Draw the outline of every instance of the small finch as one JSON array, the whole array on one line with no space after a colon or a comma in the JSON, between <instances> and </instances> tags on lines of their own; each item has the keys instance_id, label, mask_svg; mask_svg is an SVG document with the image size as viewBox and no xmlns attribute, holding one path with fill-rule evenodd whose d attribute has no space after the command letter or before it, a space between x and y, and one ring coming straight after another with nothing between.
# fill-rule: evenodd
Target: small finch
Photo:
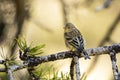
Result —
<instances>
[{"instance_id":1,"label":"small finch","mask_svg":"<svg viewBox=\"0 0 120 80\"><path fill-rule=\"evenodd\" d=\"M68 48L72 51L77 51L77 53L83 53L84 55L85 60L86 59L90 59L90 58L87 52L85 51L84 46L84 40L79 30L71 23L67 23L64 28L64 33L65 43Z\"/></svg>"}]
</instances>

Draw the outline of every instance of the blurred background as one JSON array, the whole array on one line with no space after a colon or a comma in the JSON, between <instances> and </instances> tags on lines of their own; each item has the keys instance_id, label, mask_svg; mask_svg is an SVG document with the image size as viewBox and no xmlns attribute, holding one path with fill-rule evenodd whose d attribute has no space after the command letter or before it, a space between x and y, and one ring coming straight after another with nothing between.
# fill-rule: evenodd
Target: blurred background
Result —
<instances>
[{"instance_id":1,"label":"blurred background","mask_svg":"<svg viewBox=\"0 0 120 80\"><path fill-rule=\"evenodd\" d=\"M15 39L20 35L24 36L26 39L28 44L30 44L33 40L35 45L40 44L38 43L44 44L46 45L44 49L44 53L41 55L46 55L53 54L64 51L68 50L65 45L64 40L64 35L63 37L64 32L63 28L66 23L69 22L73 23L81 32L86 42L85 45L86 49L90 48L94 48L100 46L106 45L110 45L114 43L119 43L120 41L120 1L118 0L0 0L0 46L11 50L6 54L14 55L13 54L18 52L18 48L16 44L17 43L13 43L14 39ZM101 55L99 56L91 57L91 60L84 60L84 57L79 60L80 64L80 68L81 74L86 74L87 77L86 80L114 80L113 76L111 63L110 58L108 55ZM64 59L66 60L61 60L48 63L47 65L52 64L59 73L63 72L65 74L69 73L69 68L71 60L72 59ZM20 77L15 79L17 80L22 79L27 80L26 77L27 73L21 75L21 76L16 74L16 77ZM120 56L118 53L117 55L117 60L118 66L120 66L119 61L120 63ZM4 79L1 80L6 80L3 73L1 73L0 77Z\"/></svg>"}]
</instances>

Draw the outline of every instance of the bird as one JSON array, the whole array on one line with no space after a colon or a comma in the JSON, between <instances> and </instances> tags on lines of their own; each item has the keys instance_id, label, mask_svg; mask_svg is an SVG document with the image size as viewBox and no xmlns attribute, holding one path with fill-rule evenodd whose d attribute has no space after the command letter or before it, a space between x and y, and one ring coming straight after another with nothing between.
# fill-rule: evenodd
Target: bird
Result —
<instances>
[{"instance_id":1,"label":"bird","mask_svg":"<svg viewBox=\"0 0 120 80\"><path fill-rule=\"evenodd\" d=\"M84 46L84 40L80 31L71 23L66 23L65 27L64 28L64 36L66 47L67 47L72 51L76 51L79 55L79 53L83 53L84 55L85 60L86 59L90 59L90 58L87 52L85 51Z\"/></svg>"}]
</instances>

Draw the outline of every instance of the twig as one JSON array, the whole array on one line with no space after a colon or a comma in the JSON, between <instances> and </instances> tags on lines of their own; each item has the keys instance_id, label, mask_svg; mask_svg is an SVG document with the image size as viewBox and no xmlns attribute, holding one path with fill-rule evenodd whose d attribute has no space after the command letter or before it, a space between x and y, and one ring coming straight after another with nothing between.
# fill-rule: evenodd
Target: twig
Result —
<instances>
[{"instance_id":1,"label":"twig","mask_svg":"<svg viewBox=\"0 0 120 80\"><path fill-rule=\"evenodd\" d=\"M16 8L16 19L17 23L16 21L17 25L17 31L15 35L15 38L19 38L17 37L21 34L23 26L23 25L25 18L26 14L25 16L26 12L25 14L25 5L24 0L15 0ZM15 42L11 49L11 57L13 55L16 49L17 43L18 42Z\"/></svg>"},{"instance_id":2,"label":"twig","mask_svg":"<svg viewBox=\"0 0 120 80\"><path fill-rule=\"evenodd\" d=\"M70 65L70 74L71 80L74 80L74 60L73 57Z\"/></svg>"},{"instance_id":3,"label":"twig","mask_svg":"<svg viewBox=\"0 0 120 80\"><path fill-rule=\"evenodd\" d=\"M24 63L26 64L21 65L17 66L19 65L13 65L9 66L10 70L15 71L26 68L27 66L28 68L28 64ZM7 68L0 68L0 72L6 72L7 70Z\"/></svg>"},{"instance_id":4,"label":"twig","mask_svg":"<svg viewBox=\"0 0 120 80\"><path fill-rule=\"evenodd\" d=\"M113 0L106 0L103 4L97 7L96 10L97 11L103 10L104 8L108 8L110 5L112 1Z\"/></svg>"},{"instance_id":5,"label":"twig","mask_svg":"<svg viewBox=\"0 0 120 80\"><path fill-rule=\"evenodd\" d=\"M0 64L3 64L5 61L4 60L0 60Z\"/></svg>"},{"instance_id":6,"label":"twig","mask_svg":"<svg viewBox=\"0 0 120 80\"><path fill-rule=\"evenodd\" d=\"M9 68L7 72L10 80L14 80L12 70L10 69Z\"/></svg>"},{"instance_id":7,"label":"twig","mask_svg":"<svg viewBox=\"0 0 120 80\"><path fill-rule=\"evenodd\" d=\"M3 37L5 26L5 24L4 23L0 21L0 42L1 44L4 39L4 35Z\"/></svg>"},{"instance_id":8,"label":"twig","mask_svg":"<svg viewBox=\"0 0 120 80\"><path fill-rule=\"evenodd\" d=\"M62 7L63 11L64 23L65 25L67 23L69 19L68 20L68 15L67 10L68 6L66 5L65 0L61 0Z\"/></svg>"},{"instance_id":9,"label":"twig","mask_svg":"<svg viewBox=\"0 0 120 80\"><path fill-rule=\"evenodd\" d=\"M79 64L79 60L78 56L75 56L73 57L75 66L76 74L76 80L80 80L80 71Z\"/></svg>"},{"instance_id":10,"label":"twig","mask_svg":"<svg viewBox=\"0 0 120 80\"><path fill-rule=\"evenodd\" d=\"M30 79L33 80L39 80L39 78L37 78L33 72L35 70L34 67L30 67L29 66L28 71L30 75Z\"/></svg>"},{"instance_id":11,"label":"twig","mask_svg":"<svg viewBox=\"0 0 120 80\"><path fill-rule=\"evenodd\" d=\"M110 27L105 36L100 43L99 46L104 46L102 45L106 43L105 42L109 41L111 36L113 32L117 26L118 22L119 24L120 18L120 11L118 15L116 18L113 23Z\"/></svg>"},{"instance_id":12,"label":"twig","mask_svg":"<svg viewBox=\"0 0 120 80\"><path fill-rule=\"evenodd\" d=\"M6 69L4 68L0 68L0 72L6 72Z\"/></svg>"},{"instance_id":13,"label":"twig","mask_svg":"<svg viewBox=\"0 0 120 80\"><path fill-rule=\"evenodd\" d=\"M110 50L110 56L112 64L112 68L114 76L114 79L116 80L120 80L118 69L116 62L117 61L116 58L116 53L113 49L111 52Z\"/></svg>"},{"instance_id":14,"label":"twig","mask_svg":"<svg viewBox=\"0 0 120 80\"><path fill-rule=\"evenodd\" d=\"M26 68L27 66L28 68L28 64L25 64L21 65L17 66L19 65L15 65L9 66L12 71L15 71Z\"/></svg>"},{"instance_id":15,"label":"twig","mask_svg":"<svg viewBox=\"0 0 120 80\"><path fill-rule=\"evenodd\" d=\"M31 18L30 17L29 21L34 23L37 27L48 32L52 33L54 31L51 29L41 22L35 19Z\"/></svg>"}]
</instances>

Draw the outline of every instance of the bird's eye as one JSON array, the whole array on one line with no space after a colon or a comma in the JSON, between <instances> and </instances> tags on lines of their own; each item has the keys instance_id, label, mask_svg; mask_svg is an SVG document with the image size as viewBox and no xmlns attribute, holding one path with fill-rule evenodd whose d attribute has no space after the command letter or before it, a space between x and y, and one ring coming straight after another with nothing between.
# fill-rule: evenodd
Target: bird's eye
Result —
<instances>
[{"instance_id":1,"label":"bird's eye","mask_svg":"<svg viewBox=\"0 0 120 80\"><path fill-rule=\"evenodd\" d=\"M66 27L69 29L72 27L68 26Z\"/></svg>"}]
</instances>

